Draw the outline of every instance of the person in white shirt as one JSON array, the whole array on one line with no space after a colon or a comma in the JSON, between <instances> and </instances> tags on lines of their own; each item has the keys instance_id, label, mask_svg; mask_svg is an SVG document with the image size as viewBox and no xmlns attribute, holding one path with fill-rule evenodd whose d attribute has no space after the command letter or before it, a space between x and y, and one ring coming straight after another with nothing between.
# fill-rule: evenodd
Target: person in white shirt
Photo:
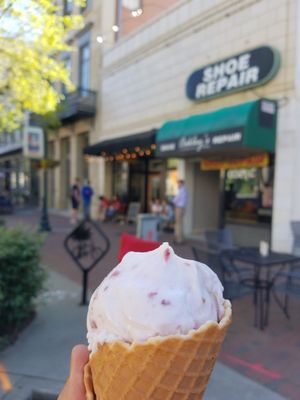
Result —
<instances>
[{"instance_id":1,"label":"person in white shirt","mask_svg":"<svg viewBox=\"0 0 300 400\"><path fill-rule=\"evenodd\" d=\"M183 219L188 200L188 193L184 180L178 180L178 191L176 195L173 199L173 203L175 207L175 238L177 243L182 243L183 241Z\"/></svg>"},{"instance_id":2,"label":"person in white shirt","mask_svg":"<svg viewBox=\"0 0 300 400\"><path fill-rule=\"evenodd\" d=\"M159 216L161 213L163 209L163 207L159 198L155 198L157 199L154 199L151 205L151 213Z\"/></svg>"}]
</instances>

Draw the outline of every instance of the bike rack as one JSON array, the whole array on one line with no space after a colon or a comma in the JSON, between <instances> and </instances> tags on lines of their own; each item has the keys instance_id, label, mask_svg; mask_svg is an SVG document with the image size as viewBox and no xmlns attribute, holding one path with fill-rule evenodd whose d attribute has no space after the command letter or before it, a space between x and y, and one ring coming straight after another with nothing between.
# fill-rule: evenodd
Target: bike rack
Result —
<instances>
[{"instance_id":1,"label":"bike rack","mask_svg":"<svg viewBox=\"0 0 300 400\"><path fill-rule=\"evenodd\" d=\"M82 272L83 273L82 280L82 300L81 305L87 305L88 274L105 256L108 252L110 247L110 242L108 238L101 229L98 224L90 220L84 220L71 231L64 240L64 246L66 250L71 257ZM99 243L94 243L93 239L95 233L101 237L103 243L103 247L99 247Z\"/></svg>"}]
</instances>

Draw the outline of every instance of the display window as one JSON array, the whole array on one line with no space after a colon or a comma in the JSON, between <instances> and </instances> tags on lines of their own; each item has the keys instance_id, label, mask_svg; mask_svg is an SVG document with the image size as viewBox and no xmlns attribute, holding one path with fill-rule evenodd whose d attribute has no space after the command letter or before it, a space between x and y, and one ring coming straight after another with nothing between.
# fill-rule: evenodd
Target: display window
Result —
<instances>
[{"instance_id":1,"label":"display window","mask_svg":"<svg viewBox=\"0 0 300 400\"><path fill-rule=\"evenodd\" d=\"M171 198L175 196L177 192L178 170L178 159L173 159L171 158L167 160L166 185L166 194L167 198Z\"/></svg>"},{"instance_id":2,"label":"display window","mask_svg":"<svg viewBox=\"0 0 300 400\"><path fill-rule=\"evenodd\" d=\"M246 222L271 223L273 200L273 167L271 166L260 168L234 169L227 170L225 184L225 197L224 201L225 211L225 216L226 220L232 222L237 221Z\"/></svg>"}]
</instances>

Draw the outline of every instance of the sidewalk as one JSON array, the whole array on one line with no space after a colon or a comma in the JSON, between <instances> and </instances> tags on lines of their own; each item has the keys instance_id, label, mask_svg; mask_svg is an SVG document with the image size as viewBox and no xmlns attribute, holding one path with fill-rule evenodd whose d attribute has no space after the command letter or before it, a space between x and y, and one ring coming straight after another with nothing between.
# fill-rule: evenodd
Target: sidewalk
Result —
<instances>
[{"instance_id":1,"label":"sidewalk","mask_svg":"<svg viewBox=\"0 0 300 400\"><path fill-rule=\"evenodd\" d=\"M11 392L0 391L0 399L11 400L29 400L33 389L51 393L58 393L63 385L68 373L70 351L75 344L85 343L86 328L85 323L87 308L78 305L80 298L80 286L58 273L50 270L49 273L48 290L42 298L42 304L38 309L38 315L31 325L22 333L15 345L5 350L0 356L0 362L7 372L13 388ZM239 374L221 363L217 363L212 376L204 400L249 400L282 400L285 399L261 385Z\"/></svg>"}]
</instances>

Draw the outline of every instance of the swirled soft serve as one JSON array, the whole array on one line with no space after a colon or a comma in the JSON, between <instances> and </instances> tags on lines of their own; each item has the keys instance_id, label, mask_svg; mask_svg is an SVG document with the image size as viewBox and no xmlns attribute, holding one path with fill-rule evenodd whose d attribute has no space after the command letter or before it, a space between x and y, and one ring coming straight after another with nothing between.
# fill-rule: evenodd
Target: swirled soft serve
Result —
<instances>
[{"instance_id":1,"label":"swirled soft serve","mask_svg":"<svg viewBox=\"0 0 300 400\"><path fill-rule=\"evenodd\" d=\"M193 329L197 329L208 321L220 322L224 313L223 301L223 288L216 274L206 265L195 261L182 258L176 255L168 243L164 243L154 251L146 252L129 252L103 281L93 294L89 307L87 321L88 332L87 336L90 350L96 351L98 343L110 342L120 340L128 343L143 342L155 336L184 335Z\"/></svg>"}]
</instances>

